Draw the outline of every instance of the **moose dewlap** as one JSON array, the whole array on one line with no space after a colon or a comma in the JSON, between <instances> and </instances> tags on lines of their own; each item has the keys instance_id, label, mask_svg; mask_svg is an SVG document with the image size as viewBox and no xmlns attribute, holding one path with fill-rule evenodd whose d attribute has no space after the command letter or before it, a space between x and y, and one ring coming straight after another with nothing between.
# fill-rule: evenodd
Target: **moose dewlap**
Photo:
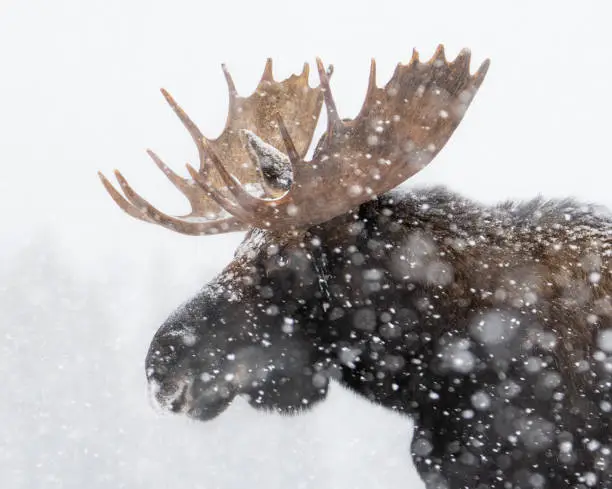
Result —
<instances>
[{"instance_id":1,"label":"moose dewlap","mask_svg":"<svg viewBox=\"0 0 612 489\"><path fill-rule=\"evenodd\" d=\"M372 401L412 417L416 424L411 454L427 488L612 488L612 285L609 268L612 219L603 209L569 200L506 203L488 208L440 188L398 192L393 189L432 161L459 124L485 76L488 60L471 76L469 51L464 50L450 63L440 46L430 61L421 64L415 51L409 64L399 65L385 87L377 87L374 61L364 104L354 120L340 119L328 82L332 71L317 60L320 85L308 85L308 69L281 82L273 80L271 60L253 95L240 98L228 72L224 69L230 93L229 114L224 132L216 139L207 139L168 93L162 93L195 141L201 163L198 170L188 166L191 179L180 177L149 150L154 162L189 200L192 210L187 216L168 216L137 194L118 171L121 194L103 175L101 180L115 202L131 216L186 234L199 235L248 230L246 238L225 270L166 320L154 337L146 360L146 376L157 403L169 410L207 421L222 413L238 394L256 408L294 414L307 409L324 399L333 378ZM305 160L324 103L328 125L310 160Z\"/></svg>"}]
</instances>

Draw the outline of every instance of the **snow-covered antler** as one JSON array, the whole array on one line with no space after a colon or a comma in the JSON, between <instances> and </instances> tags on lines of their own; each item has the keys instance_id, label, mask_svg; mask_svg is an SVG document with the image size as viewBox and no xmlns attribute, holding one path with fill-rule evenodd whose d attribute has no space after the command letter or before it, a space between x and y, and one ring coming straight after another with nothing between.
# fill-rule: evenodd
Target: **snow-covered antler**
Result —
<instances>
[{"instance_id":1,"label":"snow-covered antler","mask_svg":"<svg viewBox=\"0 0 612 489\"><path fill-rule=\"evenodd\" d=\"M158 223L182 232L195 231L189 234L208 234L210 229L229 231L249 226L280 229L304 227L331 219L395 187L425 167L441 149L458 126L487 72L489 61L484 61L474 75L469 74L470 52L464 49L453 62L447 62L441 44L428 62L421 63L415 50L408 65L399 64L389 82L383 87L376 86L376 65L372 59L368 91L361 110L354 120L340 120L329 84L330 70L326 71L321 61L317 59L320 87L309 88L307 64L301 76L294 76L279 84L272 79L270 61L255 94L245 99L237 96L232 80L226 72L230 93L230 113L225 131L217 140L208 140L168 93L164 95L195 141L200 158L199 172L188 165L188 169L198 188L174 175L154 154L153 159L191 201L194 213L180 220L162 215L133 191L120 174L116 175L131 205L116 192L103 177L103 182L117 203L131 215ZM323 99L327 113L327 129L311 161L305 161L304 156L310 144ZM233 217L194 223L208 213L217 214L221 208ZM246 185L262 181L265 195L256 197L247 190ZM250 159L255 165L244 164Z\"/></svg>"},{"instance_id":2,"label":"snow-covered antler","mask_svg":"<svg viewBox=\"0 0 612 489\"><path fill-rule=\"evenodd\" d=\"M254 93L247 97L239 96L228 70L223 67L229 90L229 111L225 128L217 139L207 139L189 119L167 91L162 90L162 94L187 127L198 147L200 159L199 178L201 185L196 185L193 180L183 178L172 171L156 154L149 150L148 154L169 179L186 197L191 205L191 212L185 216L170 216L158 210L134 190L120 172L114 171L124 196L100 173L102 182L114 201L126 212L133 217L160 225L180 233L198 235L241 230L249 227L248 215L230 199L222 179L214 168L204 148L208 148L223 159L232 173L244 184L258 184L262 181L256 166L248 161L253 156L248 143L252 131L273 148L283 149L284 145L277 121L279 113L286 120L291 121L289 130L301 156L305 154L311 142L323 101L322 87L311 88L308 83L309 67L306 63L301 74L292 76L281 82L275 81L272 72L272 61L268 59L263 75ZM264 193L270 196L276 195L288 185L280 177L276 186L273 179L274 167L266 169L264 164L263 172L269 185L264 185ZM280 170L286 176L290 169L287 162L287 168Z\"/></svg>"}]
</instances>

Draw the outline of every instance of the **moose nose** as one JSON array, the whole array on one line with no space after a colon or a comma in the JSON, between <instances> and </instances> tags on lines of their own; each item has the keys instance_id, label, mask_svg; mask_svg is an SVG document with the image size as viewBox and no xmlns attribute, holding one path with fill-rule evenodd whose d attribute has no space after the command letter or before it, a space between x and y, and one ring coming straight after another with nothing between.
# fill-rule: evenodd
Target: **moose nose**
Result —
<instances>
[{"instance_id":1,"label":"moose nose","mask_svg":"<svg viewBox=\"0 0 612 489\"><path fill-rule=\"evenodd\" d=\"M162 411L180 412L184 410L187 399L188 384L184 382L160 382L150 379L149 382L149 391L151 403Z\"/></svg>"},{"instance_id":2,"label":"moose nose","mask_svg":"<svg viewBox=\"0 0 612 489\"><path fill-rule=\"evenodd\" d=\"M157 394L162 397L171 397L176 394L179 389L179 385L176 383L166 383L161 385L158 389Z\"/></svg>"},{"instance_id":3,"label":"moose nose","mask_svg":"<svg viewBox=\"0 0 612 489\"><path fill-rule=\"evenodd\" d=\"M182 411L185 405L187 388L185 384L180 390L174 389L176 394L173 400L169 402L169 407L172 412L178 412Z\"/></svg>"}]
</instances>

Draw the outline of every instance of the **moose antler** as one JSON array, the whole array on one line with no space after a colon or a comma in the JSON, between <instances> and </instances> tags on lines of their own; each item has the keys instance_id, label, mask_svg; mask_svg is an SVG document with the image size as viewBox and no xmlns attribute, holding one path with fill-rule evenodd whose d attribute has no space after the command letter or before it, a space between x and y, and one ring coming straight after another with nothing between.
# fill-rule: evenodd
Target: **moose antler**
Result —
<instances>
[{"instance_id":1,"label":"moose antler","mask_svg":"<svg viewBox=\"0 0 612 489\"><path fill-rule=\"evenodd\" d=\"M99 173L102 183L115 202L126 212L133 217L160 225L180 233L198 235L241 230L248 228L248 214L228 198L221 177L212 166L203 149L205 144L230 165L230 171L244 184L257 185L262 179L257 172L265 173L263 192L273 196L288 189L287 183L273 181L270 169L256 167L248 161L253 155L248 130L253 131L273 148L282 149L284 145L277 121L278 114L282 114L284 120L292 121L290 130L301 156L307 153L323 102L322 87L311 88L308 84L309 66L306 62L301 74L292 76L281 82L274 81L272 70L272 60L268 58L262 77L254 93L247 97L239 97L229 71L222 66L229 89L229 109L225 127L218 139L210 140L205 138L195 124L190 122L187 127L198 147L200 159L199 175L204 184L198 185L191 179L186 179L176 174L153 152L148 150L148 154L167 177L188 198L192 211L186 216L170 216L158 210L134 190L119 171L114 172L125 197L118 192L103 174ZM183 121L187 117L168 92L162 89L162 95ZM285 173L291 170L287 159Z\"/></svg>"},{"instance_id":2,"label":"moose antler","mask_svg":"<svg viewBox=\"0 0 612 489\"><path fill-rule=\"evenodd\" d=\"M317 58L320 87L308 88L306 79L302 84L305 95L296 90L283 90L292 97L270 97L267 104L259 104L249 96L248 115L239 123L232 123L232 102L226 130L216 142L207 140L187 115L166 92L166 98L194 139L200 156L200 172L187 165L190 174L199 187L198 202L203 202L202 192L233 217L198 223L201 227L225 225L224 231L242 228L240 223L263 228L298 228L323 222L348 211L398 185L427 165L442 148L462 119L466 110L483 80L490 62L485 60L474 75L469 73L470 53L464 49L453 62L447 62L441 44L430 61L421 63L415 50L408 65L399 64L389 82L382 89L376 85L376 64L372 59L368 91L361 110L354 120L340 120L329 84L329 74ZM117 192L104 180L107 189L122 208L135 217L162 220L152 214L151 205L144 205L118 173L118 178L128 198L137 208L126 207ZM327 113L327 129L310 162L303 159L311 140L320 107L321 91L324 97ZM244 186L253 182L257 173L268 191L265 197L254 196ZM244 149L260 172L244 168ZM241 129L252 130L244 132L240 150L236 132ZM228 76L231 98L237 99L231 80ZM215 168L218 180L211 176ZM272 76L264 74L262 82Z\"/></svg>"}]
</instances>

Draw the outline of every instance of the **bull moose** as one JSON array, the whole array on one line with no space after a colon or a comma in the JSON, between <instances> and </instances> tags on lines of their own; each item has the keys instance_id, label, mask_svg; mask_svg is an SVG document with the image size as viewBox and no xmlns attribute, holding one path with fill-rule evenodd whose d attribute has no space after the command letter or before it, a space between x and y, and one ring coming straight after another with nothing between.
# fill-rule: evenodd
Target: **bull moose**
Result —
<instances>
[{"instance_id":1,"label":"bull moose","mask_svg":"<svg viewBox=\"0 0 612 489\"><path fill-rule=\"evenodd\" d=\"M468 49L449 62L441 45L430 60L423 64L415 51L409 64L399 64L385 88L377 87L375 64L372 60L366 99L355 119L340 119L329 86L332 71L317 59L320 84L313 88L308 83L308 69L281 82L274 80L270 59L253 95L239 97L228 71L224 68L230 94L227 125L218 139L207 139L167 91L162 93L193 138L199 152L200 170L187 166L191 179L179 177L151 150L149 156L191 203L192 213L178 218L164 214L136 193L120 173L116 171L121 193L100 173L103 184L117 204L131 216L184 234L201 235L248 230L231 263L209 284L170 315L153 338L146 360L146 377L156 400L164 408L205 422L221 414L237 395L245 396L254 408L297 414L324 400L332 378L370 400L415 419L412 458L427 488L612 488L612 285L609 267L611 216L600 207L571 200L544 200L483 206L442 188L402 191L392 190L431 162L459 124L486 74L488 59L472 76ZM309 161L306 157L323 103L327 114L326 130Z\"/></svg>"}]
</instances>

